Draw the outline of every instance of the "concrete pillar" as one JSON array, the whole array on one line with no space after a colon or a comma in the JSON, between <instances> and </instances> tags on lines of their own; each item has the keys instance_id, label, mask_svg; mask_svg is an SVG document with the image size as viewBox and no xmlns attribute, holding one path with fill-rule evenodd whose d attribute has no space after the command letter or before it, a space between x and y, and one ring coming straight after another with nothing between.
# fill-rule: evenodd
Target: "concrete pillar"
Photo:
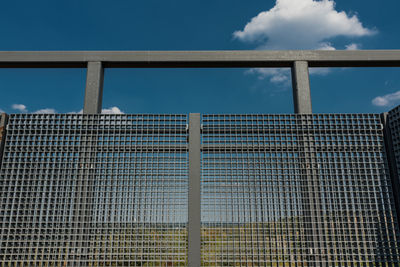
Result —
<instances>
[{"instance_id":1,"label":"concrete pillar","mask_svg":"<svg viewBox=\"0 0 400 267\"><path fill-rule=\"evenodd\" d=\"M201 207L200 182L201 172L200 174L201 162L201 151L200 153L201 145L200 140L201 122L199 113L190 113L189 118L189 178L188 201L188 267L201 267L201 218L200 213Z\"/></svg>"},{"instance_id":2,"label":"concrete pillar","mask_svg":"<svg viewBox=\"0 0 400 267\"><path fill-rule=\"evenodd\" d=\"M85 94L83 113L86 114L100 114L102 107L103 86L104 74L104 70L101 62L88 62L87 71L87 76Z\"/></svg>"},{"instance_id":3,"label":"concrete pillar","mask_svg":"<svg viewBox=\"0 0 400 267\"><path fill-rule=\"evenodd\" d=\"M308 63L307 61L295 61L292 68L292 75L293 93L294 107L295 113L302 114L308 114L312 113L311 95L310 88L309 76Z\"/></svg>"}]
</instances>

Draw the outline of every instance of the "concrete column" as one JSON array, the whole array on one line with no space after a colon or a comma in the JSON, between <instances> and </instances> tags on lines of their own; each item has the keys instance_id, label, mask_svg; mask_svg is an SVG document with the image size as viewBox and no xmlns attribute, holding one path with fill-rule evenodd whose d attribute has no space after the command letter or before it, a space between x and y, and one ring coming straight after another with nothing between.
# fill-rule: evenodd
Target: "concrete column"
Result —
<instances>
[{"instance_id":1,"label":"concrete column","mask_svg":"<svg viewBox=\"0 0 400 267\"><path fill-rule=\"evenodd\" d=\"M381 122L382 120L384 139L386 152L386 156L390 174L393 191L393 195L394 201L397 217L397 221L400 222L400 182L399 180L400 174L398 171L396 158L393 141L394 134L393 134L389 124L389 114L386 112L381 114Z\"/></svg>"},{"instance_id":2,"label":"concrete column","mask_svg":"<svg viewBox=\"0 0 400 267\"><path fill-rule=\"evenodd\" d=\"M87 71L87 76L85 94L84 106L83 111L84 114L100 114L102 107L103 86L104 74L104 70L101 62L88 62Z\"/></svg>"},{"instance_id":3,"label":"concrete column","mask_svg":"<svg viewBox=\"0 0 400 267\"><path fill-rule=\"evenodd\" d=\"M310 88L309 76L308 63L307 61L295 61L292 68L292 75L293 93L294 107L295 113L302 114L307 114L312 113L311 95Z\"/></svg>"},{"instance_id":4,"label":"concrete column","mask_svg":"<svg viewBox=\"0 0 400 267\"><path fill-rule=\"evenodd\" d=\"M201 143L200 134L201 128L200 113L190 113L189 118L189 178L188 201L188 267L201 267L201 256L200 252L201 246L201 219L200 212L201 208L200 199L201 201L200 192L200 180L201 174L200 170L201 166L201 155L200 148Z\"/></svg>"},{"instance_id":5,"label":"concrete column","mask_svg":"<svg viewBox=\"0 0 400 267\"><path fill-rule=\"evenodd\" d=\"M3 157L3 152L5 143L6 133L6 128L8 120L8 115L4 113L0 113L0 168L1 170L1 165Z\"/></svg>"}]
</instances>

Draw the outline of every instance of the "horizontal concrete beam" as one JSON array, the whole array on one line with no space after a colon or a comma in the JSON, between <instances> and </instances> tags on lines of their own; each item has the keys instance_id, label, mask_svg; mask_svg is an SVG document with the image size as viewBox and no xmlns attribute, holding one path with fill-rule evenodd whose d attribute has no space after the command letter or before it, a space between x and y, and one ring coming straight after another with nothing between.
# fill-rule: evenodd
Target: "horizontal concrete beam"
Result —
<instances>
[{"instance_id":1,"label":"horizontal concrete beam","mask_svg":"<svg viewBox=\"0 0 400 267\"><path fill-rule=\"evenodd\" d=\"M88 62L101 62L105 68L228 68L271 67L292 67L295 61L307 61L309 67L400 67L400 50L374 50L338 51L322 51L293 50L289 51L0 51L0 68L85 68Z\"/></svg>"}]
</instances>

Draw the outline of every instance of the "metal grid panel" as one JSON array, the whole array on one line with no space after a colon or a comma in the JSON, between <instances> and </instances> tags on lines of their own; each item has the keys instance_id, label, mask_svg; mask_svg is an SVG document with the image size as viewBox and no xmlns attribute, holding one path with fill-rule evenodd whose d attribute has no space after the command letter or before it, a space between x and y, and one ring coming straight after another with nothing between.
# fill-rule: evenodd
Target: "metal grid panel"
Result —
<instances>
[{"instance_id":1,"label":"metal grid panel","mask_svg":"<svg viewBox=\"0 0 400 267\"><path fill-rule=\"evenodd\" d=\"M392 110L388 113L388 119L391 135L392 133L392 139L393 149L395 154L397 171L400 175L400 105Z\"/></svg>"},{"instance_id":2,"label":"metal grid panel","mask_svg":"<svg viewBox=\"0 0 400 267\"><path fill-rule=\"evenodd\" d=\"M202 266L391 266L399 264L399 230L396 217L383 139L383 128L378 114L312 114L306 115L207 115L202 117L202 204Z\"/></svg>"},{"instance_id":3,"label":"metal grid panel","mask_svg":"<svg viewBox=\"0 0 400 267\"><path fill-rule=\"evenodd\" d=\"M1 162L3 151L4 146L5 130L7 119L7 117L5 113L0 113L0 165L1 163Z\"/></svg>"},{"instance_id":4,"label":"metal grid panel","mask_svg":"<svg viewBox=\"0 0 400 267\"><path fill-rule=\"evenodd\" d=\"M0 188L1 209L0 222L0 266L185 266L187 261L187 194L188 182L187 115L48 115L18 114L10 116L1 171Z\"/></svg>"}]
</instances>

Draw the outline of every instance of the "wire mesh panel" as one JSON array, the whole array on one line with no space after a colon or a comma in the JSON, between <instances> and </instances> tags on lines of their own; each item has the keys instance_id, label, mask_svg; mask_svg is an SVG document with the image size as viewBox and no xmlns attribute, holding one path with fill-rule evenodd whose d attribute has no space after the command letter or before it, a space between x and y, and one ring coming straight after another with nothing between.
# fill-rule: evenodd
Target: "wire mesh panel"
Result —
<instances>
[{"instance_id":1,"label":"wire mesh panel","mask_svg":"<svg viewBox=\"0 0 400 267\"><path fill-rule=\"evenodd\" d=\"M400 105L392 110L388 113L388 121L392 136L393 148L395 155L396 161L397 173L400 173Z\"/></svg>"},{"instance_id":2,"label":"wire mesh panel","mask_svg":"<svg viewBox=\"0 0 400 267\"><path fill-rule=\"evenodd\" d=\"M10 116L1 170L0 189L1 210L0 223L0 256L1 266L185 266L187 261L187 192L188 182L187 115L43 115L21 114Z\"/></svg>"},{"instance_id":3,"label":"wire mesh panel","mask_svg":"<svg viewBox=\"0 0 400 267\"><path fill-rule=\"evenodd\" d=\"M7 119L7 117L5 113L0 113L0 163L1 165L1 160L3 152L4 144L5 134L5 130Z\"/></svg>"},{"instance_id":4,"label":"wire mesh panel","mask_svg":"<svg viewBox=\"0 0 400 267\"><path fill-rule=\"evenodd\" d=\"M202 266L399 266L399 228L397 223L389 174L387 167L382 125L378 114L323 114L311 115L206 115L202 117L202 174L201 178L202 246Z\"/></svg>"}]
</instances>

